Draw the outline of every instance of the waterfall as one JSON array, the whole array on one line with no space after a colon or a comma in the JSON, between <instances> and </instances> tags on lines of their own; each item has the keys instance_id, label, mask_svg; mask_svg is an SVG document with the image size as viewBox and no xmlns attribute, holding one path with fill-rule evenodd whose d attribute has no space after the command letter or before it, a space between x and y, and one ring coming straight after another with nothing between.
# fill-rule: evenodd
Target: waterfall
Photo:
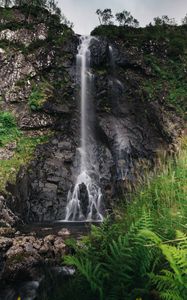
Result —
<instances>
[{"instance_id":1,"label":"waterfall","mask_svg":"<svg viewBox=\"0 0 187 300\"><path fill-rule=\"evenodd\" d=\"M79 95L81 106L81 141L80 154L80 171L77 177L74 189L68 192L65 221L102 221L103 217L101 211L102 194L99 185L99 172L97 171L96 156L94 149L96 147L92 127L92 119L91 114L93 114L89 106L91 103L91 92L93 77L90 68L90 52L89 48L92 37L86 36L82 36L80 39L80 44L78 48L77 61L77 82L80 82L80 97Z\"/></svg>"},{"instance_id":2,"label":"waterfall","mask_svg":"<svg viewBox=\"0 0 187 300\"><path fill-rule=\"evenodd\" d=\"M129 169L129 165L131 165L130 146L129 140L128 136L124 134L125 132L124 127L123 129L123 124L120 120L120 118L118 115L118 107L120 102L120 98L124 93L124 86L122 82L118 79L118 75L116 71L116 65L114 57L114 51L113 47L109 44L109 53L111 72L110 85L111 91L110 91L112 98L112 111L115 116L116 112L118 117L117 120L113 125L114 131L114 148L113 150L115 154L114 156L116 161L116 176L117 180L125 180L128 174Z\"/></svg>"},{"instance_id":3,"label":"waterfall","mask_svg":"<svg viewBox=\"0 0 187 300\"><path fill-rule=\"evenodd\" d=\"M115 70L115 64L113 52L113 49L111 45L109 45L109 50L110 64L112 72Z\"/></svg>"}]
</instances>

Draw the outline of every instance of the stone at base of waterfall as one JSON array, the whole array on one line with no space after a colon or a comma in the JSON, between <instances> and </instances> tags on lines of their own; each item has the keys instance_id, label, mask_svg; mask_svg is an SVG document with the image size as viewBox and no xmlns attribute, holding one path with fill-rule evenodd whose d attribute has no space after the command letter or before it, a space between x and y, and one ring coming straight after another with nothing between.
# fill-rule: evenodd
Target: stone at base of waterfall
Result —
<instances>
[{"instance_id":1,"label":"stone at base of waterfall","mask_svg":"<svg viewBox=\"0 0 187 300\"><path fill-rule=\"evenodd\" d=\"M71 234L69 230L66 228L64 228L62 229L58 232L59 237L60 236L69 236Z\"/></svg>"},{"instance_id":2,"label":"stone at base of waterfall","mask_svg":"<svg viewBox=\"0 0 187 300\"><path fill-rule=\"evenodd\" d=\"M5 196L0 195L0 224L1 228L7 227L11 228L12 225L13 227L18 220L18 217L13 214L11 210L7 207L5 198L3 197Z\"/></svg>"},{"instance_id":3,"label":"stone at base of waterfall","mask_svg":"<svg viewBox=\"0 0 187 300\"><path fill-rule=\"evenodd\" d=\"M83 183L79 185L79 193L78 197L80 202L81 209L84 216L86 219L88 209L89 201L89 197L86 185Z\"/></svg>"},{"instance_id":4,"label":"stone at base of waterfall","mask_svg":"<svg viewBox=\"0 0 187 300\"><path fill-rule=\"evenodd\" d=\"M42 264L56 264L60 263L62 257L66 251L66 246L64 240L62 236L54 235L48 235L43 238L37 238L36 236L30 235L29 236L19 235L12 238L8 238L5 236L0 236L0 278L10 280L34 278L33 273L36 267Z\"/></svg>"}]
</instances>

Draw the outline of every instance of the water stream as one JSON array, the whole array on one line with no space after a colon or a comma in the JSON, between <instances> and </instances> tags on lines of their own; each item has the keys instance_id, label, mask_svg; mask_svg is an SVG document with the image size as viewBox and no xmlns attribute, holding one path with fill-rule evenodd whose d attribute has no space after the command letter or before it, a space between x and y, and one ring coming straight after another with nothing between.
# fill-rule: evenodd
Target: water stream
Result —
<instances>
[{"instance_id":1,"label":"water stream","mask_svg":"<svg viewBox=\"0 0 187 300\"><path fill-rule=\"evenodd\" d=\"M65 221L102 221L103 217L101 211L102 194L99 184L99 174L97 171L96 158L95 143L92 126L93 115L94 111L90 107L92 99L92 91L93 75L90 68L90 51L89 47L93 38L89 36L81 36L76 59L77 71L77 84L80 80L80 95L79 95L81 106L81 146L79 150L80 160L80 170L73 189L69 191L67 199L66 216Z\"/></svg>"}]
</instances>

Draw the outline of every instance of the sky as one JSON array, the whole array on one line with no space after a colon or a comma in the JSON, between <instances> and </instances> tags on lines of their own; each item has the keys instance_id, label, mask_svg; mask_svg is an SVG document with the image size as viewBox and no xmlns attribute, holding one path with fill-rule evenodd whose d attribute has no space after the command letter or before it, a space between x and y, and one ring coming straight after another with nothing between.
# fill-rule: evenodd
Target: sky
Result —
<instances>
[{"instance_id":1,"label":"sky","mask_svg":"<svg viewBox=\"0 0 187 300\"><path fill-rule=\"evenodd\" d=\"M58 0L59 5L61 8L63 13L70 21L74 23L74 32L84 35L88 35L99 23L97 16L95 13L96 9L100 9L111 8L114 15L116 12L120 12L125 9L125 10L130 11L133 16L139 20L141 26L144 26L152 21L154 17L158 16L167 15L171 18L175 18L180 24L181 19L186 15L187 11L187 0Z\"/></svg>"}]
</instances>

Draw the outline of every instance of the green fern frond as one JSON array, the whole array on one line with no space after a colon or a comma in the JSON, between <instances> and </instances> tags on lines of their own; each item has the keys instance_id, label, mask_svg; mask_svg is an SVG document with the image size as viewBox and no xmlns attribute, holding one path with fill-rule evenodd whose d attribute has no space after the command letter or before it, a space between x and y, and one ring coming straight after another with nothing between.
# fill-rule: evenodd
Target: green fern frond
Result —
<instances>
[{"instance_id":1,"label":"green fern frond","mask_svg":"<svg viewBox=\"0 0 187 300\"><path fill-rule=\"evenodd\" d=\"M153 243L157 245L161 243L162 241L158 236L157 234L150 230L146 229L142 229L139 234L139 235L144 237L146 239L153 242Z\"/></svg>"},{"instance_id":2,"label":"green fern frond","mask_svg":"<svg viewBox=\"0 0 187 300\"><path fill-rule=\"evenodd\" d=\"M186 239L186 235L179 231L177 231L176 236L176 240L173 241L173 245L177 240L176 246L168 244L164 242L157 244L158 247L162 252L165 258L168 263L171 270L165 269L161 270L159 275L150 274L150 277L153 283L156 287L160 293L161 299L166 300L185 300L187 295L187 256ZM156 245L157 240L154 236L154 240ZM151 234L149 232L148 236Z\"/></svg>"},{"instance_id":3,"label":"green fern frond","mask_svg":"<svg viewBox=\"0 0 187 300\"><path fill-rule=\"evenodd\" d=\"M182 279L183 271L183 266L187 266L186 257L186 256L183 250L177 249L176 247L168 245L163 244L159 246L163 254L166 258L170 265L170 266L176 275L176 276L181 284L183 284L183 277Z\"/></svg>"},{"instance_id":4,"label":"green fern frond","mask_svg":"<svg viewBox=\"0 0 187 300\"><path fill-rule=\"evenodd\" d=\"M187 235L182 232L178 230L176 232L176 238L178 241L178 247L187 251Z\"/></svg>"},{"instance_id":5,"label":"green fern frond","mask_svg":"<svg viewBox=\"0 0 187 300\"><path fill-rule=\"evenodd\" d=\"M93 266L92 262L87 258L78 258L74 256L67 256L64 258L64 262L69 265L72 265L76 267L80 273L82 275L86 278L90 285L92 291L98 291L100 295L100 299L102 300L103 298L103 283L106 276L107 278L107 274L103 271L102 266L101 264L97 264L96 266Z\"/></svg>"},{"instance_id":6,"label":"green fern frond","mask_svg":"<svg viewBox=\"0 0 187 300\"><path fill-rule=\"evenodd\" d=\"M178 287L178 282L176 282L174 274L171 272L167 271L167 273L165 272L166 273L162 275L158 275L150 274L150 278L151 278L153 283L157 286L158 291L163 291L163 289L177 289ZM163 271L162 273L164 273Z\"/></svg>"},{"instance_id":7,"label":"green fern frond","mask_svg":"<svg viewBox=\"0 0 187 300\"><path fill-rule=\"evenodd\" d=\"M184 298L179 295L181 294L178 294L178 293L174 291L168 290L169 291L161 292L160 295L161 299L166 300L185 300Z\"/></svg>"}]
</instances>

